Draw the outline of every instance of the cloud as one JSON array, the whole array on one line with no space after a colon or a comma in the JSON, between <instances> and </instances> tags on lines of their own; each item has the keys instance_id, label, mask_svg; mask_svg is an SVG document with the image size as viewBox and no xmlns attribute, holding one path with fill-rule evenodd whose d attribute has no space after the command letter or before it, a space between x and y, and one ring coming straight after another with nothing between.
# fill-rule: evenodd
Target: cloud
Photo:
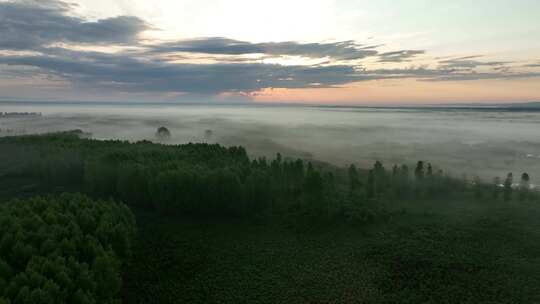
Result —
<instances>
[{"instance_id":1,"label":"cloud","mask_svg":"<svg viewBox=\"0 0 540 304\"><path fill-rule=\"evenodd\" d=\"M523 67L534 68L540 67L540 62L536 63L523 65Z\"/></svg>"},{"instance_id":2,"label":"cloud","mask_svg":"<svg viewBox=\"0 0 540 304\"><path fill-rule=\"evenodd\" d=\"M286 66L275 64L247 63L189 64L180 64L133 57L125 54L106 54L95 52L82 52L57 49L49 54L26 56L0 56L0 64L32 67L39 68L42 73L64 78L82 86L100 86L125 91L141 91L203 93L214 94L224 92L251 92L266 88L294 88L327 87L344 84L356 81L371 79L371 76L359 73L354 66L346 65L320 66Z\"/></svg>"},{"instance_id":3,"label":"cloud","mask_svg":"<svg viewBox=\"0 0 540 304\"><path fill-rule=\"evenodd\" d=\"M491 72L479 72L457 69L442 69L438 68L434 69L426 68L404 68L402 69L382 69L368 70L364 71L364 74L376 79L382 79L386 78L401 79L405 78L416 79L423 81L439 82L442 81L472 81L476 80L505 79L520 79L525 78L540 77L540 73L520 72L511 72L507 70Z\"/></svg>"},{"instance_id":4,"label":"cloud","mask_svg":"<svg viewBox=\"0 0 540 304\"><path fill-rule=\"evenodd\" d=\"M419 55L425 54L425 50L398 50L400 51L395 51L383 53L379 55L379 62L391 63L395 63L408 62L415 57Z\"/></svg>"},{"instance_id":5,"label":"cloud","mask_svg":"<svg viewBox=\"0 0 540 304\"><path fill-rule=\"evenodd\" d=\"M224 63L202 64L177 63L151 59L126 53L108 54L97 52L77 51L55 48L43 54L26 56L20 55L0 56L0 64L38 68L34 73L68 80L77 86L89 88L104 88L125 92L176 92L200 94L217 94L227 92L236 92L251 93L267 88L316 88L340 86L355 82L372 80L414 78L426 81L458 81L488 79L505 79L531 77L539 77L539 73L479 73L453 69L408 68L400 69L364 69L351 65L308 66L253 63Z\"/></svg>"},{"instance_id":6,"label":"cloud","mask_svg":"<svg viewBox=\"0 0 540 304\"><path fill-rule=\"evenodd\" d=\"M42 1L23 1L13 2L0 2L0 49L15 50L26 50L33 49L59 42L93 44L128 44L136 42L138 34L149 28L147 24L139 18L131 16L121 16L93 21L87 21L81 18L69 15L72 5L59 1L48 0Z\"/></svg>"},{"instance_id":7,"label":"cloud","mask_svg":"<svg viewBox=\"0 0 540 304\"><path fill-rule=\"evenodd\" d=\"M220 37L212 37L208 38L202 38L163 43L151 47L151 53L168 53L181 52L198 53L220 55L238 55L261 54L279 56L287 55L314 58L322 58L327 57L339 60L355 60L377 55L376 46L363 46L351 41L345 41L330 43L301 43L292 41L282 42L275 42L253 43Z\"/></svg>"},{"instance_id":8,"label":"cloud","mask_svg":"<svg viewBox=\"0 0 540 304\"><path fill-rule=\"evenodd\" d=\"M11 80L15 77L30 79L51 80L70 84L77 88L103 92L160 93L202 94L213 95L234 92L251 94L266 88L324 88L341 86L360 81L409 78L424 81L465 81L487 79L509 79L533 77L540 77L540 73L524 72L514 72L504 61L482 61L479 55L458 57L436 58L430 67L371 69L359 65L358 60L372 58L384 63L414 63L415 57L426 54L425 50L400 50L381 53L377 50L382 45L362 45L353 41L309 43L291 41L254 43L221 37L202 38L167 42L141 43L138 35L151 27L146 22L134 16L123 16L91 21L72 15L73 5L57 0L24 0L4 2L0 1L0 78ZM319 64L270 64L254 61L252 54L258 54L257 59L296 56L318 60ZM134 50L112 53L76 50L72 45L95 46L115 44L138 47ZM206 62L199 65L193 62Z\"/></svg>"},{"instance_id":9,"label":"cloud","mask_svg":"<svg viewBox=\"0 0 540 304\"><path fill-rule=\"evenodd\" d=\"M477 60L472 60L482 56L468 56L464 57L459 58L444 60L439 62L441 68L448 69L473 69L479 67L501 67L512 62L496 61L492 61L484 62Z\"/></svg>"}]
</instances>

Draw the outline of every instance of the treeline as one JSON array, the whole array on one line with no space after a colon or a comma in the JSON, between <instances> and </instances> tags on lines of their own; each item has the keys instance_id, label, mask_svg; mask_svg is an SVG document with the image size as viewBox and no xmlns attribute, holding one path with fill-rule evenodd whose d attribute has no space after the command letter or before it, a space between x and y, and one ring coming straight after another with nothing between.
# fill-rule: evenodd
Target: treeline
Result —
<instances>
[{"instance_id":1,"label":"treeline","mask_svg":"<svg viewBox=\"0 0 540 304\"><path fill-rule=\"evenodd\" d=\"M42 116L42 113L34 112L0 112L0 118L4 117L7 118L18 117L37 116Z\"/></svg>"},{"instance_id":2,"label":"treeline","mask_svg":"<svg viewBox=\"0 0 540 304\"><path fill-rule=\"evenodd\" d=\"M538 192L530 190L530 176L524 172L518 184L510 173L504 181L498 178L487 184L476 178L471 181L451 177L428 163L420 161L411 169L406 165L386 167L378 160L370 169L360 169L353 165L346 169L295 159L285 159L279 154L273 159L250 159L243 148L206 144L162 145L149 142L101 141L81 138L84 134L80 131L44 135L0 138L0 303L113 303L121 284L119 273L122 262L129 257L135 228L132 214L127 207L113 201L121 201L134 208L154 210L165 216L273 217L288 220L296 225L335 220L364 223L383 218L387 215L383 205L397 201L469 199L502 200L538 200ZM62 192L83 193L30 198L42 194L57 194ZM21 200L6 199L18 196Z\"/></svg>"},{"instance_id":3,"label":"treeline","mask_svg":"<svg viewBox=\"0 0 540 304\"><path fill-rule=\"evenodd\" d=\"M131 245L135 230L135 223L132 213L125 205L111 201L94 201L80 194L64 194L59 196L41 197L22 200L13 200L0 204L0 303L26 304L35 303L116 303L121 284L120 268L123 261L131 256Z\"/></svg>"},{"instance_id":4,"label":"treeline","mask_svg":"<svg viewBox=\"0 0 540 304\"><path fill-rule=\"evenodd\" d=\"M474 189L476 198L488 198L494 200L498 200L502 198L505 201L510 201L516 199L520 201L534 199L538 199L538 192L531 190L530 177L528 173L522 173L518 183L515 182L513 173L508 173L504 181L499 177L495 177L492 184L486 184L478 179L474 180L475 187Z\"/></svg>"},{"instance_id":5,"label":"treeline","mask_svg":"<svg viewBox=\"0 0 540 304\"><path fill-rule=\"evenodd\" d=\"M485 184L478 180L470 181L450 177L428 163L420 161L411 169L405 165L396 165L389 169L377 161L372 168L367 170L359 169L352 165L346 170L322 164L315 164L298 159L285 159L279 154L272 161L262 158L250 160L245 150L239 146L228 148L213 144L160 145L145 141L136 143L117 141L99 141L79 138L80 131L42 136L26 136L0 139L0 147L11 159L4 164L4 179L18 182L11 187L33 191L76 191L100 198L113 198L133 206L154 209L165 215L210 215L214 216L287 215L321 219L343 218L366 221L384 213L377 201L444 198L487 197L493 199L500 190L508 201L515 196L512 182L507 186ZM520 194L519 198L528 199L536 195L527 190L527 195ZM4 192L11 193L7 187Z\"/></svg>"}]
</instances>

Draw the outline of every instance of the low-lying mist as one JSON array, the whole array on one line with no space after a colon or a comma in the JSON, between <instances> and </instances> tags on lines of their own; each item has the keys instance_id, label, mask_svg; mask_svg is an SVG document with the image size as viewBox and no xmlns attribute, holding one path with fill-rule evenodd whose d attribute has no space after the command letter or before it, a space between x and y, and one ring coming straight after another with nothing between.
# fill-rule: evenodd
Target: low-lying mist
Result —
<instances>
[{"instance_id":1,"label":"low-lying mist","mask_svg":"<svg viewBox=\"0 0 540 304\"><path fill-rule=\"evenodd\" d=\"M0 117L0 136L39 133L79 129L92 134L96 139L149 140L157 141L155 134L158 127L164 126L170 130L172 137L165 143L175 144L191 142L205 142L244 146L252 156L271 156L280 151L284 156L320 160L340 166L355 163L363 167L371 166L375 160L381 160L388 168L395 164L413 164L418 160L425 160L455 176L466 175L469 179L476 175L487 181L497 176L504 177L510 171L516 175L527 171L535 182L540 175L540 112L514 112L508 111L453 109L395 109L339 108L239 105L177 105L173 106L153 105L43 105L21 106L0 105L0 112L42 112L43 116Z\"/></svg>"}]
</instances>

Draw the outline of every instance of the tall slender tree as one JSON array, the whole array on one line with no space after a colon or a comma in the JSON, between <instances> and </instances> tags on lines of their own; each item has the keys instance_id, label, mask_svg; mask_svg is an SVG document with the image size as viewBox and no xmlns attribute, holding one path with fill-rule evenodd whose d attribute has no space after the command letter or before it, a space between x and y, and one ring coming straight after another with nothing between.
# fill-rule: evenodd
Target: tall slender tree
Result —
<instances>
[{"instance_id":1,"label":"tall slender tree","mask_svg":"<svg viewBox=\"0 0 540 304\"><path fill-rule=\"evenodd\" d=\"M353 164L351 164L348 170L349 184L349 189L350 193L354 193L356 191L360 188L360 181L358 171L355 165Z\"/></svg>"},{"instance_id":2,"label":"tall slender tree","mask_svg":"<svg viewBox=\"0 0 540 304\"><path fill-rule=\"evenodd\" d=\"M508 173L504 183L504 200L506 201L510 201L512 197L512 193L513 175L512 173Z\"/></svg>"},{"instance_id":3,"label":"tall slender tree","mask_svg":"<svg viewBox=\"0 0 540 304\"><path fill-rule=\"evenodd\" d=\"M422 161L418 161L415 170L415 178L418 180L422 180L424 177L424 162Z\"/></svg>"},{"instance_id":4,"label":"tall slender tree","mask_svg":"<svg viewBox=\"0 0 540 304\"><path fill-rule=\"evenodd\" d=\"M530 185L530 177L528 173L523 173L521 176L521 178L519 190L519 196L520 200L524 200L528 198L529 191Z\"/></svg>"}]
</instances>

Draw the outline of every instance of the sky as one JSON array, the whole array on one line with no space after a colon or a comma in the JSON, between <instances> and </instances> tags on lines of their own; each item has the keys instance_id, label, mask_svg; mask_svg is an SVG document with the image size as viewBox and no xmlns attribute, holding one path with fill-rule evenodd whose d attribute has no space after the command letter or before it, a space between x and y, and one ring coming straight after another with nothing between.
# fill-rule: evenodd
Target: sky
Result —
<instances>
[{"instance_id":1,"label":"sky","mask_svg":"<svg viewBox=\"0 0 540 304\"><path fill-rule=\"evenodd\" d=\"M82 0L67 2L55 0L0 0L0 101L92 101L235 102L353 104L383 104L496 103L540 101L540 0L464 0L444 1L422 0L294 0L261 1L257 0Z\"/></svg>"}]
</instances>

